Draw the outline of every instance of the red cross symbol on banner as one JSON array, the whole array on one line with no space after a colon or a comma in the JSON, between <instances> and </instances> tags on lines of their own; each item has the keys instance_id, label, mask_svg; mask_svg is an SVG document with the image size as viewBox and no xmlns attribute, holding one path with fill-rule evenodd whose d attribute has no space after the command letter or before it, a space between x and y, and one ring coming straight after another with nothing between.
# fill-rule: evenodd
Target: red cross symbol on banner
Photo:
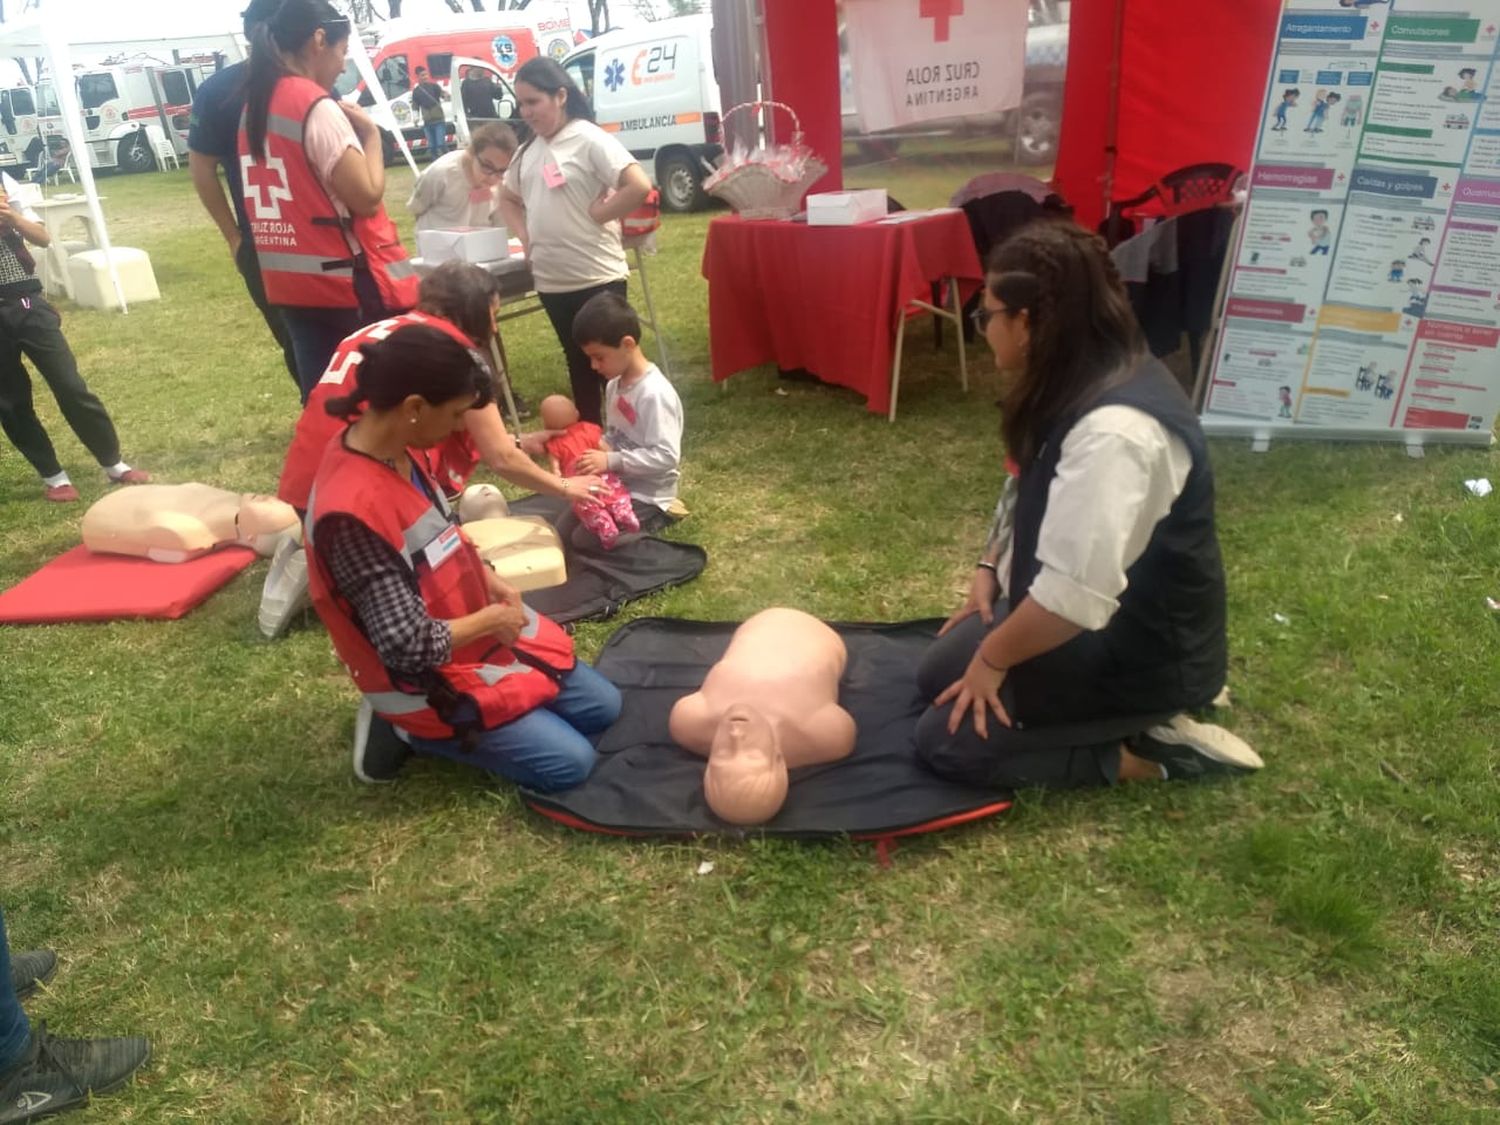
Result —
<instances>
[{"instance_id":1,"label":"red cross symbol on banner","mask_svg":"<svg viewBox=\"0 0 1500 1125\"><path fill-rule=\"evenodd\" d=\"M933 34L935 42L947 42L950 38L950 21L952 17L964 15L964 0L920 0L919 17L934 20Z\"/></svg>"}]
</instances>

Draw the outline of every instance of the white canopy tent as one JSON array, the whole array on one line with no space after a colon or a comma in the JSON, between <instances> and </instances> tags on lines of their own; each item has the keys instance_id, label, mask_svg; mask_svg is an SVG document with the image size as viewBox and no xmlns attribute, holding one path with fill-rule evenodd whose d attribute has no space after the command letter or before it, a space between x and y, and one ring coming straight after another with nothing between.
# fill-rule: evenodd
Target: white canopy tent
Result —
<instances>
[{"instance_id":1,"label":"white canopy tent","mask_svg":"<svg viewBox=\"0 0 1500 1125\"><path fill-rule=\"evenodd\" d=\"M74 54L90 56L163 50L220 52L233 61L243 56L239 37L231 32L174 33L170 38L102 38L99 28L89 28L90 40L70 39L57 6L51 6L29 14L21 21L0 23L0 57L33 56L47 59L47 72L54 77L73 74ZM93 225L108 261L108 271L121 312L128 312L122 285L112 258L110 241L82 128L82 111L73 81L54 81L65 136L72 150ZM418 167L365 49L356 33L349 38L349 53L374 100L372 117L383 127L392 132L408 165L416 175Z\"/></svg>"},{"instance_id":2,"label":"white canopy tent","mask_svg":"<svg viewBox=\"0 0 1500 1125\"><path fill-rule=\"evenodd\" d=\"M82 125L82 112L74 83L70 81L55 81L54 86L62 114L62 127L75 158L80 183L87 198L91 220L108 263L108 271L121 312L128 311L121 282L114 264L108 232L100 204ZM46 59L49 73L55 76L72 76L72 53L67 35L59 20L42 11L26 21L0 24L0 55L41 57Z\"/></svg>"},{"instance_id":3,"label":"white canopy tent","mask_svg":"<svg viewBox=\"0 0 1500 1125\"><path fill-rule=\"evenodd\" d=\"M391 104L378 78L369 55L357 32L349 37L348 57L354 62L362 80L374 99L371 116L382 127L392 133L413 175L418 175L418 170L413 154L400 126L397 122Z\"/></svg>"}]
</instances>

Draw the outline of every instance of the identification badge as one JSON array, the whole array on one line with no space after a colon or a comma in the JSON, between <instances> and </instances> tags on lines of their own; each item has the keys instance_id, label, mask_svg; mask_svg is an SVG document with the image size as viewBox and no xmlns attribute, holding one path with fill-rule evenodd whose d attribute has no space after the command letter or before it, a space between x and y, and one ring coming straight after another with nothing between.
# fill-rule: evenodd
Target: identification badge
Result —
<instances>
[{"instance_id":1,"label":"identification badge","mask_svg":"<svg viewBox=\"0 0 1500 1125\"><path fill-rule=\"evenodd\" d=\"M636 424L638 415L631 403L622 396L616 399L614 403L614 407L627 422L632 425Z\"/></svg>"},{"instance_id":2,"label":"identification badge","mask_svg":"<svg viewBox=\"0 0 1500 1125\"><path fill-rule=\"evenodd\" d=\"M458 551L462 542L461 534L457 525L451 525L436 537L424 548L422 553L430 568L435 570L445 561Z\"/></svg>"},{"instance_id":3,"label":"identification badge","mask_svg":"<svg viewBox=\"0 0 1500 1125\"><path fill-rule=\"evenodd\" d=\"M561 187L566 183L566 177L562 170L555 161L546 161L542 166L542 173L545 185L549 188L554 189Z\"/></svg>"}]
</instances>

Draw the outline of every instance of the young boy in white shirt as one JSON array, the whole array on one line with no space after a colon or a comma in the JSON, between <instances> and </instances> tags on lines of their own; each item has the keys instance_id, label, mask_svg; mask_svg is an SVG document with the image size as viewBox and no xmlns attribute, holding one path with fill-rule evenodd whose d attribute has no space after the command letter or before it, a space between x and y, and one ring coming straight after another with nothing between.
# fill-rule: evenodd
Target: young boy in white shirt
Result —
<instances>
[{"instance_id":1,"label":"young boy in white shirt","mask_svg":"<svg viewBox=\"0 0 1500 1125\"><path fill-rule=\"evenodd\" d=\"M677 500L684 414L676 388L638 346L642 328L637 314L624 299L611 292L603 292L586 301L573 322L573 339L588 357L595 372L608 380L604 395L604 441L600 449L584 451L575 462L575 473L616 473L628 490L643 533L659 530L675 520L682 510Z\"/></svg>"}]
</instances>

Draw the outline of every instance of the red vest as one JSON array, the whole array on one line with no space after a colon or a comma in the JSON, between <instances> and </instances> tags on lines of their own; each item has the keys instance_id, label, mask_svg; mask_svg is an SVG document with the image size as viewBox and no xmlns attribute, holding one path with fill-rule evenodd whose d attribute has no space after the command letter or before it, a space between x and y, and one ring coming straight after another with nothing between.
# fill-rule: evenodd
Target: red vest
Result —
<instances>
[{"instance_id":1,"label":"red vest","mask_svg":"<svg viewBox=\"0 0 1500 1125\"><path fill-rule=\"evenodd\" d=\"M402 326L410 324L426 326L445 333L468 348L475 347L470 338L448 320L418 312L413 312L371 324L346 338L336 350L320 382L314 387L300 416L283 467L276 495L299 510L305 510L319 465L330 442L343 431L347 423L326 413L326 402L353 392L356 382L356 370L363 357L359 350L364 344L385 339ZM462 491L481 458L467 431L459 431L431 450L410 449L409 453L452 496Z\"/></svg>"},{"instance_id":2,"label":"red vest","mask_svg":"<svg viewBox=\"0 0 1500 1125\"><path fill-rule=\"evenodd\" d=\"M576 665L571 638L556 624L526 608L526 626L511 648L487 636L453 652L450 662L433 671L439 683L416 685L388 671L356 621L352 607L335 588L318 547L319 521L335 513L353 516L388 543L412 569L427 610L434 618L453 619L478 611L490 603L483 562L439 498L436 506L410 482L383 463L345 448L341 440L328 448L315 482L305 523L311 597L339 655L367 702L388 721L414 735L433 739L455 738L452 707L468 702L482 729L491 729L528 713L559 695L561 677Z\"/></svg>"},{"instance_id":3,"label":"red vest","mask_svg":"<svg viewBox=\"0 0 1500 1125\"><path fill-rule=\"evenodd\" d=\"M355 265L369 269L384 305L391 310L409 309L416 304L418 281L395 226L382 206L373 217L341 218L307 158L303 144L304 125L315 105L331 95L311 80L288 75L277 82L269 107L263 160L252 158L243 116L238 141L245 202L268 303L296 307L359 308L354 281Z\"/></svg>"}]
</instances>

